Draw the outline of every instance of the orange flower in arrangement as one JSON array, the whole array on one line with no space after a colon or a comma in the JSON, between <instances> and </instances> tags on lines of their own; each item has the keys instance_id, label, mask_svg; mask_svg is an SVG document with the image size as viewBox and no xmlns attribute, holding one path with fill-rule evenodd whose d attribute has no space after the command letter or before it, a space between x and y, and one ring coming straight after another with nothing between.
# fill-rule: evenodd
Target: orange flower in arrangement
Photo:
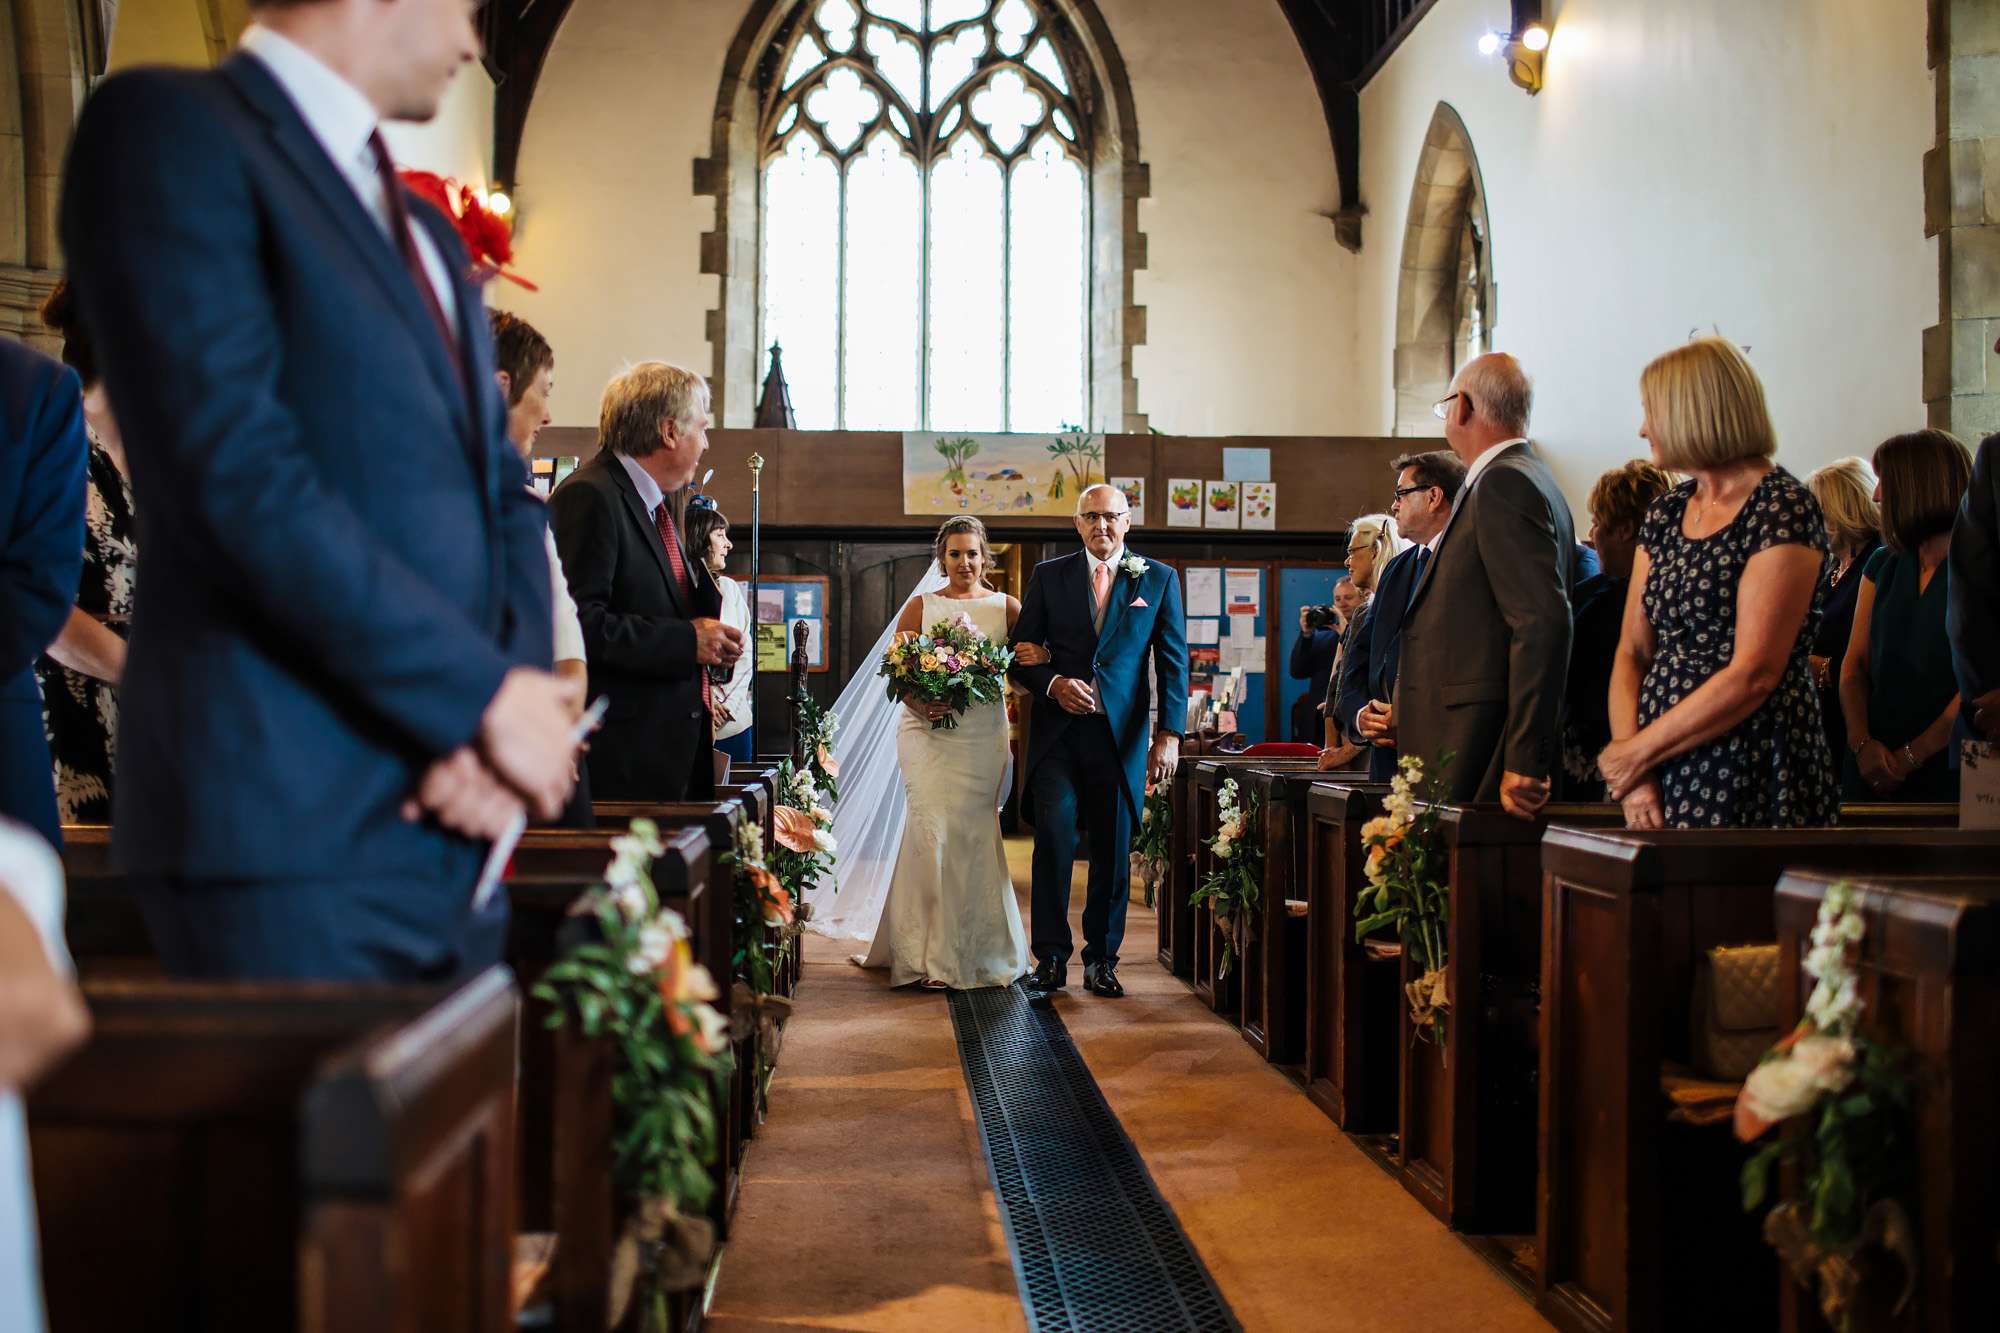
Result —
<instances>
[{"instance_id":1,"label":"orange flower in arrangement","mask_svg":"<svg viewBox=\"0 0 2000 1333\"><path fill-rule=\"evenodd\" d=\"M817 748L817 759L820 766L827 776L831 778L838 778L840 770L837 761L826 745L822 742Z\"/></svg>"},{"instance_id":2,"label":"orange flower in arrangement","mask_svg":"<svg viewBox=\"0 0 2000 1333\"><path fill-rule=\"evenodd\" d=\"M718 1053L726 1044L726 1033L719 1033L718 1016L708 1005L720 996L714 980L706 968L694 963L688 939L675 941L657 975L657 984L663 1005L663 1015L670 1031L677 1037L692 1037L707 1053Z\"/></svg>"},{"instance_id":3,"label":"orange flower in arrangement","mask_svg":"<svg viewBox=\"0 0 2000 1333\"><path fill-rule=\"evenodd\" d=\"M791 896L778 878L763 866L751 866L749 874L752 884L758 889L765 922L774 925L790 925L794 919L794 911Z\"/></svg>"},{"instance_id":4,"label":"orange flower in arrangement","mask_svg":"<svg viewBox=\"0 0 2000 1333\"><path fill-rule=\"evenodd\" d=\"M535 283L505 269L513 260L511 224L488 208L477 190L454 180L424 171L405 169L398 173L401 180L412 191L441 210L452 221L472 260L471 281L478 286L499 275L530 291L539 290Z\"/></svg>"},{"instance_id":5,"label":"orange flower in arrangement","mask_svg":"<svg viewBox=\"0 0 2000 1333\"><path fill-rule=\"evenodd\" d=\"M776 811L776 839L781 846L796 853L809 854L816 850L815 841L816 823L811 815L788 806L777 806Z\"/></svg>"}]
</instances>

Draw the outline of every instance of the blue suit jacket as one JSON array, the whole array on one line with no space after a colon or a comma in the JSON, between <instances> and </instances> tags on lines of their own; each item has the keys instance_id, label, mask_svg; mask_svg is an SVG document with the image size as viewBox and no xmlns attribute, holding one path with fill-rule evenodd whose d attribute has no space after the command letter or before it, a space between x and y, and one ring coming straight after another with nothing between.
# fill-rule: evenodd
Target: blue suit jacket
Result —
<instances>
[{"instance_id":1,"label":"blue suit jacket","mask_svg":"<svg viewBox=\"0 0 2000 1333\"><path fill-rule=\"evenodd\" d=\"M1373 599L1364 613L1367 628L1357 636L1361 640L1343 663L1335 711L1345 734L1358 741L1357 716L1370 700L1392 701L1400 661L1401 633L1414 585L1419 547L1413 546L1402 551L1385 566ZM1394 776L1397 755L1395 748L1368 745L1370 778L1385 781Z\"/></svg>"},{"instance_id":2,"label":"blue suit jacket","mask_svg":"<svg viewBox=\"0 0 2000 1333\"><path fill-rule=\"evenodd\" d=\"M129 452L144 560L121 699L115 852L124 869L199 878L346 877L388 873L469 884L483 849L429 825L404 822L398 808L429 761L474 739L481 714L511 666L548 664L552 650L544 513L507 438L482 301L461 275L455 281L463 382L408 270L273 78L254 57L239 54L214 71L137 70L106 80L86 105L73 141L61 223L72 274ZM448 220L408 196L456 276L467 258Z\"/></svg>"},{"instance_id":3,"label":"blue suit jacket","mask_svg":"<svg viewBox=\"0 0 2000 1333\"><path fill-rule=\"evenodd\" d=\"M0 339L0 622L0 813L29 824L59 846L57 809L34 664L61 629L74 602L81 570L87 448L77 376L59 363L11 339Z\"/></svg>"},{"instance_id":4,"label":"blue suit jacket","mask_svg":"<svg viewBox=\"0 0 2000 1333\"><path fill-rule=\"evenodd\" d=\"M1121 572L1114 578L1101 633L1092 624L1087 554L1080 551L1039 564L1030 578L1012 640L1047 644L1052 662L1038 667L1016 667L1010 674L1034 695L1027 779L1075 718L1048 697L1048 687L1058 675L1094 682L1122 761L1134 831L1142 808L1147 756L1155 730L1180 734L1185 728L1188 657L1178 571L1154 559L1137 578ZM1159 687L1157 708L1153 707L1147 675L1149 663Z\"/></svg>"}]
</instances>

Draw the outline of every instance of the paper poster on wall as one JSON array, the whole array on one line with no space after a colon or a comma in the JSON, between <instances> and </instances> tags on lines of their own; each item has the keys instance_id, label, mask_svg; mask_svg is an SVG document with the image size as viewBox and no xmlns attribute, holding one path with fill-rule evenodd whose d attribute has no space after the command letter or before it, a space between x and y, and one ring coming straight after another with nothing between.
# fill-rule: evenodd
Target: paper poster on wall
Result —
<instances>
[{"instance_id":1,"label":"paper poster on wall","mask_svg":"<svg viewBox=\"0 0 2000 1333\"><path fill-rule=\"evenodd\" d=\"M1144 495L1145 479L1140 477L1113 477L1110 483L1119 489L1126 497L1130 510L1132 526L1139 526L1145 522L1145 500Z\"/></svg>"},{"instance_id":2,"label":"paper poster on wall","mask_svg":"<svg viewBox=\"0 0 2000 1333\"><path fill-rule=\"evenodd\" d=\"M1261 571L1256 569L1228 569L1225 574L1226 611L1231 615L1257 615L1259 611L1261 587Z\"/></svg>"},{"instance_id":3,"label":"paper poster on wall","mask_svg":"<svg viewBox=\"0 0 2000 1333\"><path fill-rule=\"evenodd\" d=\"M758 591L757 600L757 620L759 624L776 624L785 618L785 588L760 587Z\"/></svg>"},{"instance_id":4,"label":"paper poster on wall","mask_svg":"<svg viewBox=\"0 0 2000 1333\"><path fill-rule=\"evenodd\" d=\"M1186 625L1186 638L1189 645L1216 645L1219 641L1221 624L1218 620L1209 618L1188 618Z\"/></svg>"},{"instance_id":5,"label":"paper poster on wall","mask_svg":"<svg viewBox=\"0 0 2000 1333\"><path fill-rule=\"evenodd\" d=\"M1235 529L1240 527L1240 483L1208 481L1204 483L1205 500L1204 511L1204 527L1220 529Z\"/></svg>"},{"instance_id":6,"label":"paper poster on wall","mask_svg":"<svg viewBox=\"0 0 2000 1333\"><path fill-rule=\"evenodd\" d=\"M1222 616L1222 570L1214 568L1190 568L1185 571L1186 597L1185 615L1191 617Z\"/></svg>"},{"instance_id":7,"label":"paper poster on wall","mask_svg":"<svg viewBox=\"0 0 2000 1333\"><path fill-rule=\"evenodd\" d=\"M825 665L823 634L823 621L815 617L757 626L757 670L783 672L790 668L790 650L789 635L793 624L803 623L806 627L808 669L823 669Z\"/></svg>"},{"instance_id":8,"label":"paper poster on wall","mask_svg":"<svg viewBox=\"0 0 2000 1333\"><path fill-rule=\"evenodd\" d=\"M1246 530L1275 530L1276 518L1277 488L1275 482L1244 482L1242 498L1242 528Z\"/></svg>"},{"instance_id":9,"label":"paper poster on wall","mask_svg":"<svg viewBox=\"0 0 2000 1333\"><path fill-rule=\"evenodd\" d=\"M1960 829L2000 829L2000 747L1988 742L1968 740L1962 743L1961 762Z\"/></svg>"},{"instance_id":10,"label":"paper poster on wall","mask_svg":"<svg viewBox=\"0 0 2000 1333\"><path fill-rule=\"evenodd\" d=\"M1239 670L1247 674L1262 674L1266 672L1267 664L1266 640L1263 636L1249 635L1239 635L1224 639L1220 646L1221 653L1220 664L1224 670Z\"/></svg>"},{"instance_id":11,"label":"paper poster on wall","mask_svg":"<svg viewBox=\"0 0 2000 1333\"><path fill-rule=\"evenodd\" d=\"M1103 435L1074 430L1063 434L977 434L906 432L903 437L904 513L934 518L951 514L1029 514L1068 517L1074 513L1076 499L1089 485L1105 481Z\"/></svg>"},{"instance_id":12,"label":"paper poster on wall","mask_svg":"<svg viewBox=\"0 0 2000 1333\"><path fill-rule=\"evenodd\" d=\"M1203 484L1200 480L1180 479L1169 479L1167 522L1169 527L1198 527L1202 526Z\"/></svg>"},{"instance_id":13,"label":"paper poster on wall","mask_svg":"<svg viewBox=\"0 0 2000 1333\"><path fill-rule=\"evenodd\" d=\"M1270 449L1266 447L1226 447L1222 450L1224 480L1242 482L1270 482Z\"/></svg>"}]
</instances>

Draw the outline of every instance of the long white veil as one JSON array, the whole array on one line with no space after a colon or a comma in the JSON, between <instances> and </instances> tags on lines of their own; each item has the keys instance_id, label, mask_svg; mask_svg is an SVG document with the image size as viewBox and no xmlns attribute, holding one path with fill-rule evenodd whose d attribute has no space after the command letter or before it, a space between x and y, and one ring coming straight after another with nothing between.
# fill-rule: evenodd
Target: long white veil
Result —
<instances>
[{"instance_id":1,"label":"long white veil","mask_svg":"<svg viewBox=\"0 0 2000 1333\"><path fill-rule=\"evenodd\" d=\"M876 667L895 632L894 614L831 708L838 721L834 744L841 795L834 807L834 834L838 849L831 893L823 886L814 896L810 930L836 939L872 939L885 905L905 825L906 799L900 776L895 737L903 706L889 699ZM949 582L933 561L908 596L916 597L943 589Z\"/></svg>"}]
</instances>

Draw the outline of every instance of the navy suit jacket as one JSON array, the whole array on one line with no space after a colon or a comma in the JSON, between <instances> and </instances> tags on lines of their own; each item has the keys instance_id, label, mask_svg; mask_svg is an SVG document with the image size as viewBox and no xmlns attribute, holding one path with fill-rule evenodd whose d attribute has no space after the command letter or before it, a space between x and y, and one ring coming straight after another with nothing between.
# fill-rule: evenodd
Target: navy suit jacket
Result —
<instances>
[{"instance_id":1,"label":"navy suit jacket","mask_svg":"<svg viewBox=\"0 0 2000 1333\"><path fill-rule=\"evenodd\" d=\"M1972 477L1953 530L1949 555L1947 625L1962 702L1951 751L1955 765L1959 752L1957 741L1971 737L1970 723L1976 699L2000 686L2000 433L1986 437L1977 450Z\"/></svg>"},{"instance_id":2,"label":"navy suit jacket","mask_svg":"<svg viewBox=\"0 0 2000 1333\"><path fill-rule=\"evenodd\" d=\"M470 886L484 849L432 825L404 822L398 809L430 761L475 739L481 715L510 667L550 665L552 638L544 512L507 437L484 310L451 223L406 191L412 217L428 230L454 275L463 381L408 269L264 65L240 54L213 71L139 69L107 79L86 104L72 144L61 229L75 287L128 448L144 562L121 697L114 854L125 870L202 879L341 878L388 873Z\"/></svg>"},{"instance_id":3,"label":"navy suit jacket","mask_svg":"<svg viewBox=\"0 0 2000 1333\"><path fill-rule=\"evenodd\" d=\"M32 826L60 846L52 771L34 665L62 628L76 597L82 562L87 448L77 376L59 363L11 339L0 339L0 492L0 813Z\"/></svg>"},{"instance_id":4,"label":"navy suit jacket","mask_svg":"<svg viewBox=\"0 0 2000 1333\"><path fill-rule=\"evenodd\" d=\"M1132 826L1136 831L1143 803L1147 756L1156 730L1181 735L1186 721L1188 655L1178 571L1154 559L1137 578L1120 571L1113 580L1101 632L1092 623L1087 553L1080 551L1039 564L1030 578L1012 641L1047 644L1052 661L1037 667L1015 667L1010 674L1034 695L1027 779L1032 783L1036 767L1076 719L1047 695L1057 675L1092 682L1111 728L1122 764ZM1154 708L1146 670L1150 664L1160 693Z\"/></svg>"},{"instance_id":5,"label":"navy suit jacket","mask_svg":"<svg viewBox=\"0 0 2000 1333\"><path fill-rule=\"evenodd\" d=\"M1335 711L1346 735L1367 745L1371 778L1385 781L1394 775L1397 758L1396 749L1366 743L1357 730L1358 715L1370 700L1392 701L1400 661L1401 633L1416 575L1418 554L1423 548L1414 545L1401 552L1385 566L1375 594L1364 614L1368 621L1362 643L1343 666Z\"/></svg>"}]
</instances>

